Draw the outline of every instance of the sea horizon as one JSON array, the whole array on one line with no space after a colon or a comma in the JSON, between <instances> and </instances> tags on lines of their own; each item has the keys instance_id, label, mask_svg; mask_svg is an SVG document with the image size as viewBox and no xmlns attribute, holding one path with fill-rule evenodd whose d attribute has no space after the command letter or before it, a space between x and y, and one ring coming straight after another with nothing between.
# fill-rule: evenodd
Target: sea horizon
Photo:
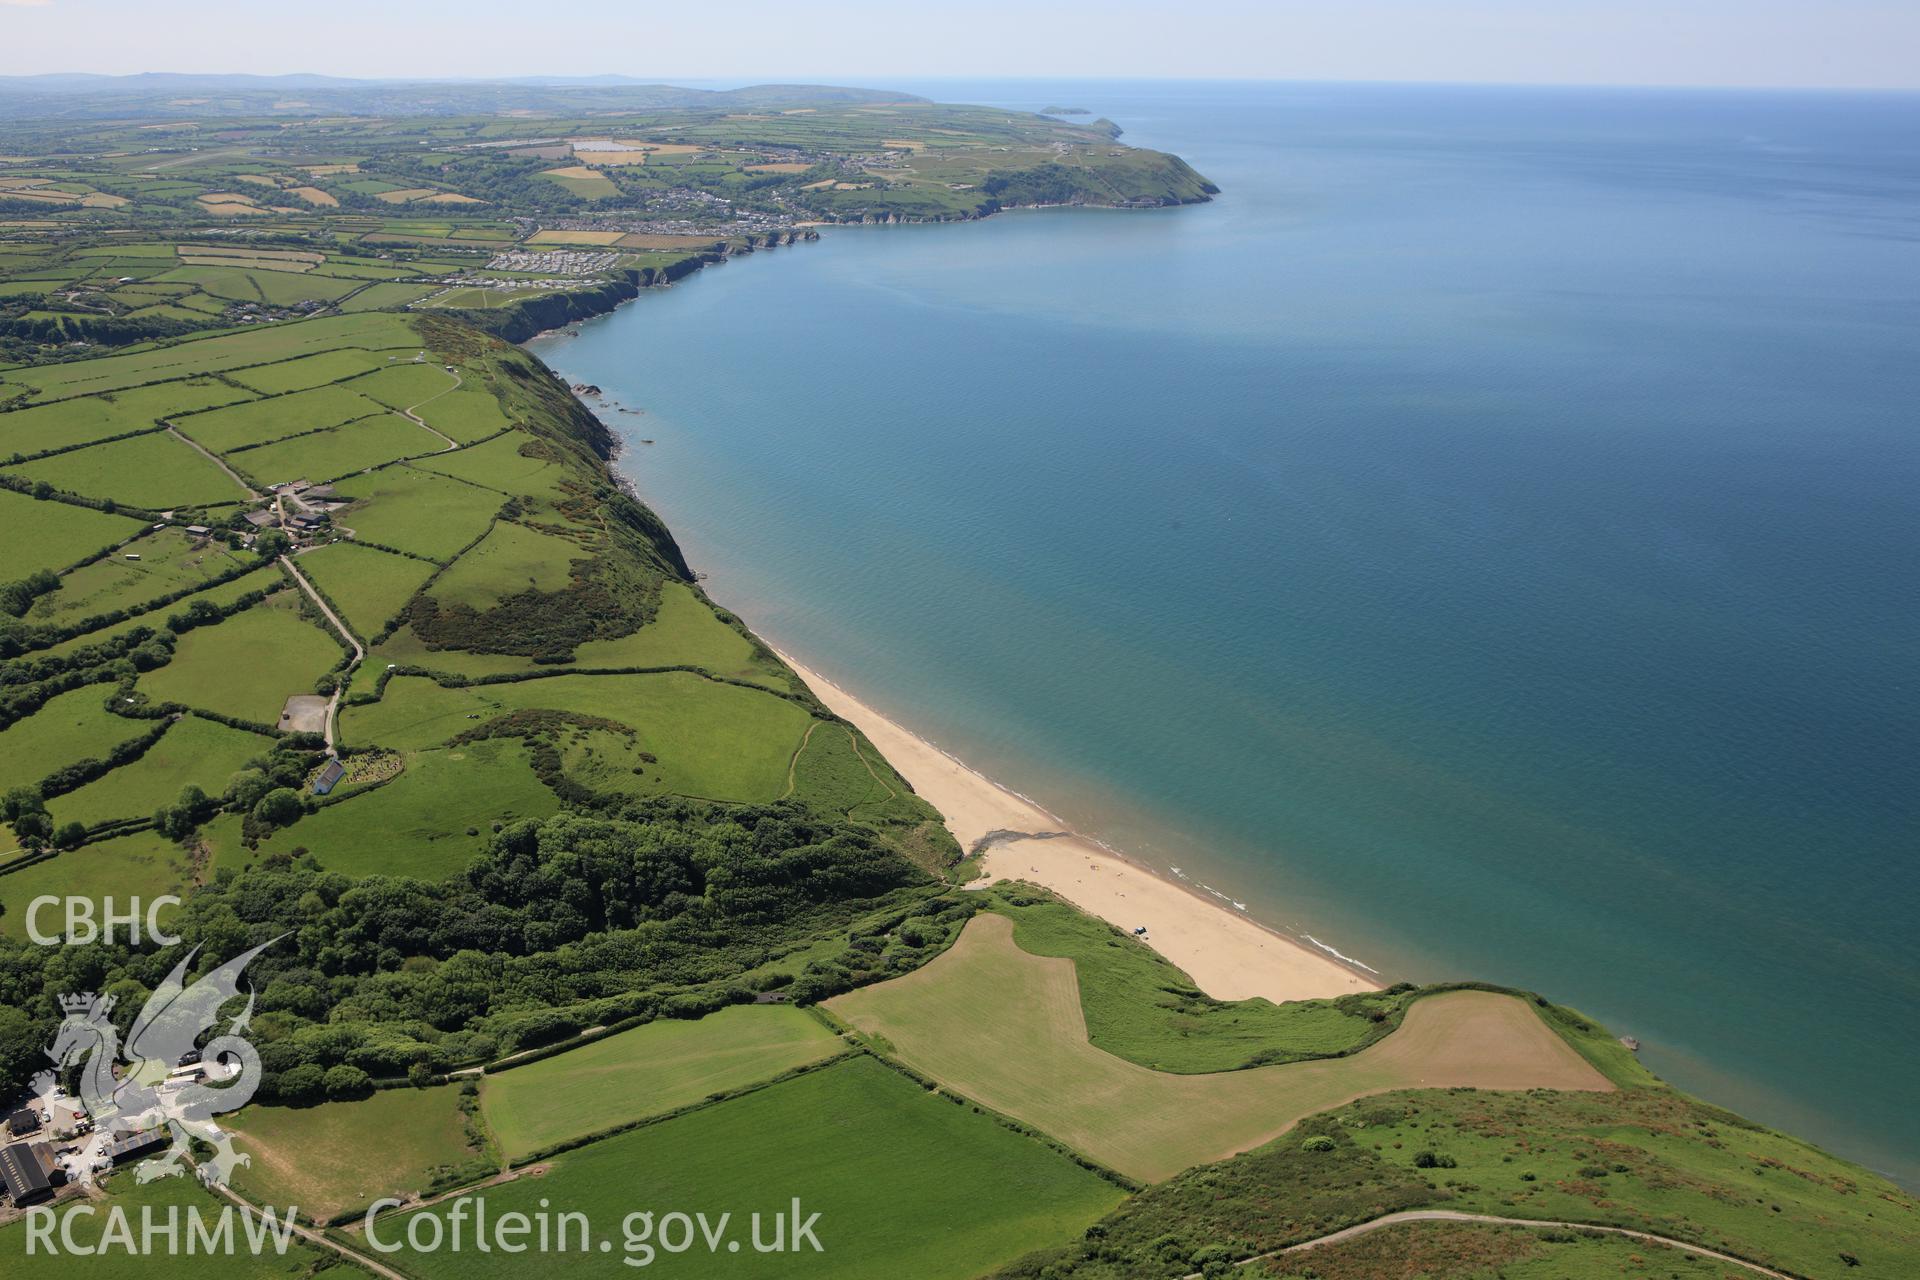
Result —
<instances>
[{"instance_id":1,"label":"sea horizon","mask_svg":"<svg viewBox=\"0 0 1920 1280\"><path fill-rule=\"evenodd\" d=\"M1886 857L1914 816L1897 783L1910 754L1898 669L1916 637L1897 566L1920 540L1896 493L1916 461L1896 428L1915 307L1887 282L1912 261L1913 122L1857 110L1873 90L1542 90L1522 122L1483 108L1529 88L1276 84L1240 102L1220 82L998 82L967 99L1037 110L1053 88L1124 127L1124 141L1179 152L1224 189L1215 204L1147 213L1035 210L962 225L826 230L821 243L754 254L532 346L551 366L647 416L605 415L629 443L618 464L673 528L714 595L764 636L957 758L1145 866L1172 873L1388 980L1476 978L1537 988L1645 1041L1647 1063L1683 1086L1916 1184L1913 1122L1882 1122L1913 1035L1864 1019L1920 990L1920 966L1896 924L1917 893L1913 871ZM1395 633L1411 602L1427 614L1421 635Z\"/></svg>"}]
</instances>

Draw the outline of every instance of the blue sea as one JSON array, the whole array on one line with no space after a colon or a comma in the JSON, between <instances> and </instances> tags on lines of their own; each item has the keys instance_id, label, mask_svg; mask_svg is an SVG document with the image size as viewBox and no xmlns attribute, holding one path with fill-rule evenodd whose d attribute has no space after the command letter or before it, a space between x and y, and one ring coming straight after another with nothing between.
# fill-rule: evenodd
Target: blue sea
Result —
<instances>
[{"instance_id":1,"label":"blue sea","mask_svg":"<svg viewBox=\"0 0 1920 1280\"><path fill-rule=\"evenodd\" d=\"M644 413L605 415L632 442L620 464L681 537L712 591L774 641L971 763L1150 865L1181 871L1393 979L1485 978L1539 989L1643 1040L1645 1061L1678 1084L1920 1186L1920 666L1920 96L1079 81L900 84L933 97L1036 109L1058 101L1113 118L1131 143L1177 151L1224 189L1213 204L1156 212L1036 210L970 224L827 230L819 242L734 260L534 348L559 370Z\"/></svg>"}]
</instances>

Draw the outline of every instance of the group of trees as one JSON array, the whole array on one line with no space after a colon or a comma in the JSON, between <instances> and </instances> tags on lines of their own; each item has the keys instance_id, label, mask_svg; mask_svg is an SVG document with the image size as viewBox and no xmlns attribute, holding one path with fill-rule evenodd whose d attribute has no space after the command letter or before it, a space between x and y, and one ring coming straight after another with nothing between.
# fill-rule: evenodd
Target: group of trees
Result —
<instances>
[{"instance_id":1,"label":"group of trees","mask_svg":"<svg viewBox=\"0 0 1920 1280\"><path fill-rule=\"evenodd\" d=\"M821 819L794 803L738 808L671 799L634 800L615 816L564 814L500 829L465 873L437 883L390 875L354 879L326 870L324 854L273 851L245 870L224 869L188 899L171 927L212 962L287 933L246 975L259 993L251 1035L266 1069L262 1096L291 1102L354 1096L373 1079L418 1078L575 1034L589 1025L656 1016L696 1016L785 980L746 981L745 974L774 957L879 911L881 920L847 936L844 956L815 966L792 985L796 999L815 998L916 965L939 948L970 910L860 826ZM25 1012L32 1027L12 1032L49 1044L61 993L106 990L121 996L114 1016L132 1018L176 956L112 945L42 948L0 939L0 1005ZM316 758L283 747L237 773L219 802L193 789L155 817L170 831L180 831L218 806L270 805L292 775ZM21 1064L0 1045L0 1089L24 1085Z\"/></svg>"}]
</instances>

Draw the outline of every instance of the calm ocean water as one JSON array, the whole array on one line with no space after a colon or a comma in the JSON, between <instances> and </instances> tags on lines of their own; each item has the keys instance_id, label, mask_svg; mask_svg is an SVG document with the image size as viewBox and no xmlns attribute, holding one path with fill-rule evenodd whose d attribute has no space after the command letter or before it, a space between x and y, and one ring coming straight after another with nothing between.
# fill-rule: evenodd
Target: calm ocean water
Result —
<instances>
[{"instance_id":1,"label":"calm ocean water","mask_svg":"<svg viewBox=\"0 0 1920 1280\"><path fill-rule=\"evenodd\" d=\"M1481 977L1536 987L1642 1038L1649 1063L1678 1083L1920 1185L1920 1118L1910 1104L1920 1030L1920 97L1247 85L997 83L902 85L939 98L1033 108L1065 100L1121 122L1131 142L1179 151L1225 189L1213 205L1153 213L1034 211L967 225L849 230L717 268L535 349L647 416L607 415L634 443L622 464L673 525L715 592L776 641L964 758L1143 860L1184 873L1395 978Z\"/></svg>"}]
</instances>

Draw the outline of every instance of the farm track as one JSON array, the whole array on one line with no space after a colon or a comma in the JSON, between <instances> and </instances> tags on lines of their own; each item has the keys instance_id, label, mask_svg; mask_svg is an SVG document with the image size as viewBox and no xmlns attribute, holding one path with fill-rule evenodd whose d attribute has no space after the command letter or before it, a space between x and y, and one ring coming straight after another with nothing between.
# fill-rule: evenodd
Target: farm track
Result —
<instances>
[{"instance_id":1,"label":"farm track","mask_svg":"<svg viewBox=\"0 0 1920 1280\"><path fill-rule=\"evenodd\" d=\"M1668 1237L1627 1228L1557 1220L1534 1220L1447 1210L1415 1210L1393 1213L1304 1242L1237 1261L1232 1265L1239 1267L1306 1252L1406 1223L1430 1221L1457 1222L1603 1233L1673 1248L1775 1280L1794 1280L1790 1275L1728 1254ZM1201 1280L1201 1272L1187 1275L1183 1280Z\"/></svg>"},{"instance_id":2,"label":"farm track","mask_svg":"<svg viewBox=\"0 0 1920 1280\"><path fill-rule=\"evenodd\" d=\"M399 411L405 417L417 425L445 442L446 446L441 452L455 451L461 447L459 443L431 426L416 415L413 411L458 389L463 384L463 380L459 374L452 374L452 385L431 397Z\"/></svg>"},{"instance_id":3,"label":"farm track","mask_svg":"<svg viewBox=\"0 0 1920 1280\"><path fill-rule=\"evenodd\" d=\"M278 560L309 598L352 649L354 656L332 694L327 707L324 736L329 754L337 756L337 712L345 682L366 656L366 650L308 579L298 568L290 555L282 555Z\"/></svg>"},{"instance_id":4,"label":"farm track","mask_svg":"<svg viewBox=\"0 0 1920 1280\"><path fill-rule=\"evenodd\" d=\"M291 1233L310 1245L327 1250L347 1261L387 1280L411 1280L413 1278L380 1263L372 1258L333 1239L321 1231L296 1222L290 1227ZM226 1186L219 1186L214 1189L246 1213L264 1217L263 1211Z\"/></svg>"},{"instance_id":5,"label":"farm track","mask_svg":"<svg viewBox=\"0 0 1920 1280\"><path fill-rule=\"evenodd\" d=\"M172 437L186 444L204 456L244 490L251 501L259 501L265 496L255 490L220 457L178 431L172 424L168 422L165 429Z\"/></svg>"}]
</instances>

